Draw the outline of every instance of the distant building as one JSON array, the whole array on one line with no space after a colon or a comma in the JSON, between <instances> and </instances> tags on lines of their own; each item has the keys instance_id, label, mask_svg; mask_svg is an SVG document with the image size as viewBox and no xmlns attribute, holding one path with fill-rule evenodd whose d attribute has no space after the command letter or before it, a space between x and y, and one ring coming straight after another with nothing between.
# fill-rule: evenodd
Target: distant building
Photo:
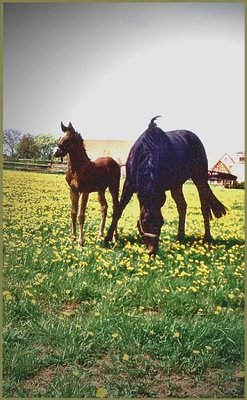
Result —
<instances>
[{"instance_id":1,"label":"distant building","mask_svg":"<svg viewBox=\"0 0 247 400\"><path fill-rule=\"evenodd\" d=\"M210 171L225 174L226 178L228 177L229 178L225 180L231 181L231 179L230 175L234 176L232 177L237 177L237 182L243 182L245 179L245 153L243 152L239 152L232 156L231 156L227 153L223 154L223 155L210 169ZM233 178L232 181L234 180ZM221 182L224 183L226 182Z\"/></svg>"}]
</instances>

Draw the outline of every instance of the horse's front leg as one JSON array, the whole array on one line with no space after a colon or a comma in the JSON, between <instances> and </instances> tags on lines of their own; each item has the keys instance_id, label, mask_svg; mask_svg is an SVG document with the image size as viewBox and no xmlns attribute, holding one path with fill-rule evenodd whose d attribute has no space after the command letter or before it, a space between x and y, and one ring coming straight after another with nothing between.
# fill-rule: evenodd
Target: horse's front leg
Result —
<instances>
[{"instance_id":1,"label":"horse's front leg","mask_svg":"<svg viewBox=\"0 0 247 400\"><path fill-rule=\"evenodd\" d=\"M178 234L177 237L178 240L183 240L185 236L185 224L187 205L182 190L182 186L178 187L171 190L171 194L176 204L179 216Z\"/></svg>"},{"instance_id":2,"label":"horse's front leg","mask_svg":"<svg viewBox=\"0 0 247 400\"><path fill-rule=\"evenodd\" d=\"M103 191L99 191L98 194L98 198L101 208L101 220L100 229L98 234L98 238L102 238L104 235L104 231L106 219L108 206L106 200L105 196L105 192Z\"/></svg>"},{"instance_id":3,"label":"horse's front leg","mask_svg":"<svg viewBox=\"0 0 247 400\"><path fill-rule=\"evenodd\" d=\"M71 219L72 223L71 228L71 237L72 241L75 241L76 239L76 220L78 209L78 207L79 193L70 189L71 207Z\"/></svg>"},{"instance_id":4,"label":"horse's front leg","mask_svg":"<svg viewBox=\"0 0 247 400\"><path fill-rule=\"evenodd\" d=\"M107 234L105 238L105 243L108 244L108 242L112 241L113 235L115 231L115 237L117 240L117 226L118 222L122 215L123 211L129 202L134 192L132 185L129 182L126 177L121 197L120 202L117 201L114 208L112 221Z\"/></svg>"},{"instance_id":5,"label":"horse's front leg","mask_svg":"<svg viewBox=\"0 0 247 400\"><path fill-rule=\"evenodd\" d=\"M88 199L89 195L89 193L81 193L80 199L79 212L78 218L79 228L79 238L78 245L81 246L83 245L83 227L85 220L85 212Z\"/></svg>"}]
</instances>

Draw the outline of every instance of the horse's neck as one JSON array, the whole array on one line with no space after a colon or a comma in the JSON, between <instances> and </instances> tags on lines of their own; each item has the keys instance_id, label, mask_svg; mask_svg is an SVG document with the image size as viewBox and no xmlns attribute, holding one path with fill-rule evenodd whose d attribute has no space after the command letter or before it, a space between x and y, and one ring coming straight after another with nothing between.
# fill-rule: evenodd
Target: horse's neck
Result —
<instances>
[{"instance_id":1,"label":"horse's neck","mask_svg":"<svg viewBox=\"0 0 247 400\"><path fill-rule=\"evenodd\" d=\"M84 148L82 147L81 147L73 149L70 153L69 151L69 157L68 164L70 168L71 168L73 173L77 172L86 164L90 162L90 160Z\"/></svg>"}]
</instances>

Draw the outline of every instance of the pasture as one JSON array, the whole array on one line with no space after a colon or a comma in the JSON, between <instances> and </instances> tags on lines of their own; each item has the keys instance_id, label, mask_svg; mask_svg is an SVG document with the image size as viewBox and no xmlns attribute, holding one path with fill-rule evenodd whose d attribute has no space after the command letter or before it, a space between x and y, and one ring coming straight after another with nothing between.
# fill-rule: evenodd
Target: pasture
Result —
<instances>
[{"instance_id":1,"label":"pasture","mask_svg":"<svg viewBox=\"0 0 247 400\"><path fill-rule=\"evenodd\" d=\"M69 189L63 176L14 171L4 171L3 203L4 219L3 245L4 249L3 290L4 397L99 397L244 397L244 329L243 325L244 299L244 191L212 187L213 191L229 210L225 217L211 222L211 230L214 241L210 246L201 241L204 230L198 195L195 186L189 183L183 187L187 203L186 239L182 244L176 241L178 219L176 207L169 194L163 212L165 223L161 232L159 252L155 259L149 258L136 227L139 211L136 196L131 200L119 222L119 241L106 248L97 237L100 221L99 205L96 194L90 194L84 227L86 244L81 248L70 241L70 208ZM109 207L106 228L110 222L111 207ZM106 192L109 206L112 198Z\"/></svg>"}]
</instances>

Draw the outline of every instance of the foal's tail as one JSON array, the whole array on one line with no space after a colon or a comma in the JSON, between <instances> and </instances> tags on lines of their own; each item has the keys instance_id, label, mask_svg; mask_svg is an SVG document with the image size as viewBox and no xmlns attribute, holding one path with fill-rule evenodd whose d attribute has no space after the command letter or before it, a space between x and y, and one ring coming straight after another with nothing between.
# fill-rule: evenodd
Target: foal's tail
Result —
<instances>
[{"instance_id":1,"label":"foal's tail","mask_svg":"<svg viewBox=\"0 0 247 400\"><path fill-rule=\"evenodd\" d=\"M211 189L209 187L210 193L210 208L216 218L219 218L226 214L227 210L227 209L217 198L213 193ZM211 214L211 218L212 220L212 216Z\"/></svg>"}]
</instances>

